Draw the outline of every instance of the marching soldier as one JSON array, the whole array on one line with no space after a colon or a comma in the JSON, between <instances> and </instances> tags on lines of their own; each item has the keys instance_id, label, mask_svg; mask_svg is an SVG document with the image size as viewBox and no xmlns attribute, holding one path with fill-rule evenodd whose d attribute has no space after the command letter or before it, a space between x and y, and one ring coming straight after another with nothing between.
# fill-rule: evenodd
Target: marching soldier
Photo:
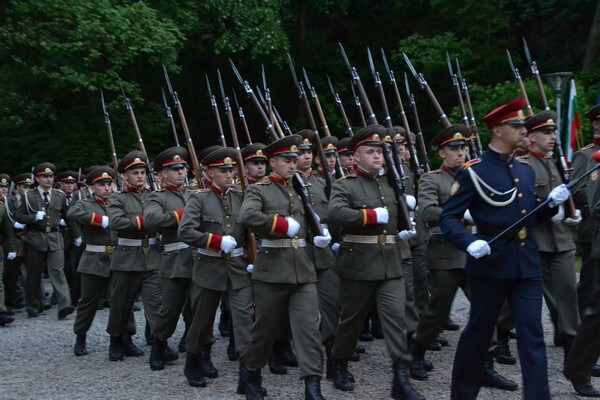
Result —
<instances>
[{"instance_id":1,"label":"marching soldier","mask_svg":"<svg viewBox=\"0 0 600 400\"><path fill-rule=\"evenodd\" d=\"M247 185L253 184L263 180L266 174L266 165L267 159L263 151L266 146L261 143L254 143L246 147L241 150L241 154L244 162L245 174L247 181Z\"/></svg>"},{"instance_id":2,"label":"marching soldier","mask_svg":"<svg viewBox=\"0 0 600 400\"><path fill-rule=\"evenodd\" d=\"M249 341L241 355L241 360L249 370L246 386L247 399L263 399L260 389L262 368L268 361L276 334L285 313L289 313L291 329L294 340L301 377L305 379L305 395L307 399L321 399L320 386L323 359L320 341L318 297L316 286L317 278L314 266L310 260L306 248L308 234L303 206L292 185L301 137L297 135L291 135L272 143L264 149L269 161L272 171L267 180L253 185L247 189L240 213L240 222L255 231L262 239L253 269L255 305L255 321L251 329ZM320 248L330 245L331 236L313 236L312 242Z\"/></svg>"},{"instance_id":3,"label":"marching soldier","mask_svg":"<svg viewBox=\"0 0 600 400\"><path fill-rule=\"evenodd\" d=\"M62 237L58 231L59 226L65 226L65 219L67 211L66 198L63 192L53 189L56 167L50 163L41 163L34 168L34 174L38 187L31 192L23 194L22 202L14 214L14 219L28 227L24 237L26 252L25 263L27 271L27 283L26 292L28 317L38 317L43 305L43 298L41 290L42 272L45 260L52 285L58 298L58 318L63 319L75 311L71 301L69 290L64 271L64 245Z\"/></svg>"},{"instance_id":4,"label":"marching soldier","mask_svg":"<svg viewBox=\"0 0 600 400\"><path fill-rule=\"evenodd\" d=\"M76 342L74 346L74 355L79 356L87 355L86 340L86 335L93 322L99 302L104 292L109 285L110 277L111 255L116 243L116 236L109 228L109 219L107 209L115 177L114 170L108 167L96 167L86 176L86 183L92 190L94 197L78 201L70 207L67 215L68 219L78 224L81 228L86 245L80 260L77 271L81 276L81 299L77 306L77 313L74 325L74 332L76 336Z\"/></svg>"},{"instance_id":5,"label":"marching soldier","mask_svg":"<svg viewBox=\"0 0 600 400\"><path fill-rule=\"evenodd\" d=\"M356 172L334 182L328 209L328 221L343 228L344 239L339 250L334 269L340 278L341 315L336 329L334 346L332 352L335 362L334 383L336 388L343 391L353 391L353 378L348 370L348 359L354 351L363 322L375 301L381 318L384 337L392 360L394 372L392 395L393 399L424 399L409 383L408 370L410 358L407 346L407 333L404 319L405 309L405 285L403 279L404 273L397 244L397 239L406 240L415 234L415 230L398 232L398 206L395 194L386 177L379 174L384 163L382 140L387 133L386 128L378 125L371 125L356 133L347 146L354 151Z\"/></svg>"},{"instance_id":6,"label":"marching soldier","mask_svg":"<svg viewBox=\"0 0 600 400\"><path fill-rule=\"evenodd\" d=\"M239 213L242 202L242 191L232 186L237 152L232 148L222 147L206 156L202 161L205 171L211 182L210 188L203 189L191 196L186 205L178 232L181 239L195 248L193 280L194 290L193 309L193 317L186 343L187 354L184 372L191 386L206 387L205 376L213 378L218 376L216 372L210 373L203 364L210 359L210 350L213 341L212 334L215 315L224 292L232 319L236 350L242 352L248 340L253 313L253 291L244 250L246 239L245 229L239 222ZM240 380L237 390L239 394L245 393L245 382L248 371L240 364Z\"/></svg>"},{"instance_id":7,"label":"marching soldier","mask_svg":"<svg viewBox=\"0 0 600 400\"><path fill-rule=\"evenodd\" d=\"M513 156L526 132L523 110L525 102L522 98L492 110L484 119L490 132L491 142L487 151L458 170L440 218L440 226L447 239L459 249L469 254L465 270L471 281L471 308L469 321L461 335L454 360L451 394L452 399L475 399L482 384L482 374L490 341L503 303L508 299L517 330L517 342L523 378L524 399L550 399L547 370L547 361L541 321L542 295L542 283L539 250L531 231L536 222L545 220L557 212L557 206L567 200L569 192L564 184L554 188L548 196L549 203L535 215L490 244L490 240L534 208L542 201L535 193L535 175L530 166ZM468 208L478 230L476 234L468 232L462 220Z\"/></svg>"},{"instance_id":8,"label":"marching soldier","mask_svg":"<svg viewBox=\"0 0 600 400\"><path fill-rule=\"evenodd\" d=\"M107 331L110 335L109 360L114 361L122 361L124 356L135 357L143 356L143 352L132 343L131 334L127 328L130 315L136 296L140 292L144 307L145 316L152 332L155 326L161 300L161 291L158 273L161 258L157 247L156 232L145 227L144 216L144 203L149 194L146 189L147 169L147 159L141 151L132 151L124 156L118 164L118 173L122 174L125 186L123 191L111 195L109 199L108 213L111 230L118 234L118 243L113 252L111 263L112 279L112 287L111 304Z\"/></svg>"},{"instance_id":9,"label":"marching soldier","mask_svg":"<svg viewBox=\"0 0 600 400\"><path fill-rule=\"evenodd\" d=\"M351 138L352 137L346 137L339 140L337 145L337 149L340 162L345 174L349 174L353 173L354 167L354 156L352 151L348 149L348 144Z\"/></svg>"},{"instance_id":10,"label":"marching soldier","mask_svg":"<svg viewBox=\"0 0 600 400\"><path fill-rule=\"evenodd\" d=\"M0 223L1 229L0 242L2 250L0 253L3 257L0 260L0 326L12 323L14 319L8 312L5 302L4 273L4 262L15 259L18 242L13 229L13 224L7 213L7 209L4 205L4 201L0 200ZM0 176L0 182L3 186L8 183L10 179L7 174L1 174L6 176ZM6 195L3 195L3 198L6 202Z\"/></svg>"},{"instance_id":11,"label":"marching soldier","mask_svg":"<svg viewBox=\"0 0 600 400\"><path fill-rule=\"evenodd\" d=\"M144 208L144 223L149 230L158 232L162 238L163 249L159 271L162 297L162 301L155 326L152 332L154 338L150 358L150 369L155 370L162 370L166 361L173 361L178 358L178 354L169 348L167 341L174 333L182 310L187 333L191 319L191 311L184 306L190 294L193 263L192 249L178 238L177 230L182 217L185 205L190 194L186 189L187 164L188 152L184 147L172 147L158 154L154 161L154 169L161 177L162 189L149 194L145 201Z\"/></svg>"},{"instance_id":12,"label":"marching soldier","mask_svg":"<svg viewBox=\"0 0 600 400\"><path fill-rule=\"evenodd\" d=\"M9 192L11 181L11 179L9 175L4 173L0 173L0 196L7 196L10 194Z\"/></svg>"},{"instance_id":13,"label":"marching soldier","mask_svg":"<svg viewBox=\"0 0 600 400\"><path fill-rule=\"evenodd\" d=\"M543 293L554 323L557 339L563 343L565 359L568 354L579 325L579 318L577 298L575 262L575 246L570 227L578 224L581 220L580 210L575 210L576 215L566 219L562 205L558 213L550 220L541 222L535 226L533 233L537 241L540 253L543 276ZM557 131L556 118L556 112L550 110L539 113L529 118L526 124L532 147L529 153L528 162L535 172L535 187L538 197L543 198L547 197L551 190L562 182L559 171L551 157L552 152L555 146Z\"/></svg>"}]
</instances>

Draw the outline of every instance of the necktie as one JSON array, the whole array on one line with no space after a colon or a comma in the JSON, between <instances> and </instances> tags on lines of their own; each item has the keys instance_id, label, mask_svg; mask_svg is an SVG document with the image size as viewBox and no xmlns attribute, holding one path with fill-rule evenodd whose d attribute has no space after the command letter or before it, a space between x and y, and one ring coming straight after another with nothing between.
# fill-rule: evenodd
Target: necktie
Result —
<instances>
[{"instance_id":1,"label":"necktie","mask_svg":"<svg viewBox=\"0 0 600 400\"><path fill-rule=\"evenodd\" d=\"M43 192L44 202L47 210L49 207L49 197L48 199L49 193L47 192Z\"/></svg>"},{"instance_id":2,"label":"necktie","mask_svg":"<svg viewBox=\"0 0 600 400\"><path fill-rule=\"evenodd\" d=\"M71 196L67 196L66 201L67 207L69 207L71 203L72 199L72 197Z\"/></svg>"}]
</instances>

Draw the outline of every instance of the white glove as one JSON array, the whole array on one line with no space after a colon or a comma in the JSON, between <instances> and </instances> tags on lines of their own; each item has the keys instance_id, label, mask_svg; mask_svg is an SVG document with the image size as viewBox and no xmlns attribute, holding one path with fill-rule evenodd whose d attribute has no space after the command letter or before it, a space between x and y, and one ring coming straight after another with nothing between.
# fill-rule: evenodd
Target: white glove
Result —
<instances>
[{"instance_id":1,"label":"white glove","mask_svg":"<svg viewBox=\"0 0 600 400\"><path fill-rule=\"evenodd\" d=\"M569 198L570 193L565 184L561 184L553 189L547 197L551 200L549 206L552 208L565 202Z\"/></svg>"},{"instance_id":2,"label":"white glove","mask_svg":"<svg viewBox=\"0 0 600 400\"><path fill-rule=\"evenodd\" d=\"M287 236L291 238L293 238L299 231L301 226L300 225L293 217L285 217L285 218L288 223Z\"/></svg>"},{"instance_id":3,"label":"white glove","mask_svg":"<svg viewBox=\"0 0 600 400\"><path fill-rule=\"evenodd\" d=\"M81 236L74 239L74 244L76 247L80 247L81 246L83 242L83 238Z\"/></svg>"},{"instance_id":4,"label":"white glove","mask_svg":"<svg viewBox=\"0 0 600 400\"><path fill-rule=\"evenodd\" d=\"M470 225L475 225L475 223L472 217L469 209L467 209L464 214L463 217L465 224Z\"/></svg>"},{"instance_id":5,"label":"white glove","mask_svg":"<svg viewBox=\"0 0 600 400\"><path fill-rule=\"evenodd\" d=\"M16 220L13 225L14 228L17 229L25 229L26 225L18 222Z\"/></svg>"},{"instance_id":6,"label":"white glove","mask_svg":"<svg viewBox=\"0 0 600 400\"><path fill-rule=\"evenodd\" d=\"M323 236L314 236L313 241L314 245L320 248L324 248L328 246L332 239L328 230L329 229L323 229Z\"/></svg>"},{"instance_id":7,"label":"white glove","mask_svg":"<svg viewBox=\"0 0 600 400\"><path fill-rule=\"evenodd\" d=\"M377 223L380 224L387 224L389 220L389 212L386 208L380 207L373 209L376 213Z\"/></svg>"},{"instance_id":8,"label":"white glove","mask_svg":"<svg viewBox=\"0 0 600 400\"><path fill-rule=\"evenodd\" d=\"M563 205L560 205L556 214L552 216L551 221L555 223L559 223L563 220L565 215L564 213L564 209Z\"/></svg>"},{"instance_id":9,"label":"white glove","mask_svg":"<svg viewBox=\"0 0 600 400\"><path fill-rule=\"evenodd\" d=\"M7 260L12 260L16 258L17 254L17 252L8 252L7 256Z\"/></svg>"},{"instance_id":10,"label":"white glove","mask_svg":"<svg viewBox=\"0 0 600 400\"><path fill-rule=\"evenodd\" d=\"M36 214L36 221L40 221L43 220L46 214L46 212L44 211L37 211Z\"/></svg>"},{"instance_id":11,"label":"white glove","mask_svg":"<svg viewBox=\"0 0 600 400\"><path fill-rule=\"evenodd\" d=\"M63 221L65 220L61 218L59 222L59 225L63 227L66 227L67 225L65 221Z\"/></svg>"},{"instance_id":12,"label":"white glove","mask_svg":"<svg viewBox=\"0 0 600 400\"><path fill-rule=\"evenodd\" d=\"M575 215L571 218L566 218L564 221L566 225L570 226L574 226L579 224L582 220L581 211L578 209L575 210Z\"/></svg>"},{"instance_id":13,"label":"white glove","mask_svg":"<svg viewBox=\"0 0 600 400\"><path fill-rule=\"evenodd\" d=\"M402 240L407 240L412 238L417 235L416 227L415 229L416 225L412 217L410 220L411 225L411 229L407 230L403 230L398 233L398 238Z\"/></svg>"},{"instance_id":14,"label":"white glove","mask_svg":"<svg viewBox=\"0 0 600 400\"><path fill-rule=\"evenodd\" d=\"M102 216L102 220L101 225L102 228L107 228L109 225L109 217L107 216Z\"/></svg>"},{"instance_id":15,"label":"white glove","mask_svg":"<svg viewBox=\"0 0 600 400\"><path fill-rule=\"evenodd\" d=\"M338 253L340 247L340 243L336 243L338 242L334 243L331 246L332 251L337 254L337 251Z\"/></svg>"},{"instance_id":16,"label":"white glove","mask_svg":"<svg viewBox=\"0 0 600 400\"><path fill-rule=\"evenodd\" d=\"M222 251L226 254L229 254L237 245L235 238L229 235L227 235L222 237L220 247Z\"/></svg>"},{"instance_id":17,"label":"white glove","mask_svg":"<svg viewBox=\"0 0 600 400\"><path fill-rule=\"evenodd\" d=\"M253 264L248 264L246 269L249 274L250 272L250 275L253 271Z\"/></svg>"},{"instance_id":18,"label":"white glove","mask_svg":"<svg viewBox=\"0 0 600 400\"><path fill-rule=\"evenodd\" d=\"M411 211L415 211L417 204L416 198L414 196L410 195L405 195L405 201L408 207Z\"/></svg>"},{"instance_id":19,"label":"white glove","mask_svg":"<svg viewBox=\"0 0 600 400\"><path fill-rule=\"evenodd\" d=\"M491 250L489 245L487 241L481 240L476 240L469 244L467 248L467 252L473 257L477 259L487 255L491 254Z\"/></svg>"}]
</instances>

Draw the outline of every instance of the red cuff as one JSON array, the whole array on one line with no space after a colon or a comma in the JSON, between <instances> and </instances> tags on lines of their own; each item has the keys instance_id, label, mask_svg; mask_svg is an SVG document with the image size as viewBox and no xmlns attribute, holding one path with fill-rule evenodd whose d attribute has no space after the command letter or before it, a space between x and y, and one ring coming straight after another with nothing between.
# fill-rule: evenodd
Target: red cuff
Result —
<instances>
[{"instance_id":1,"label":"red cuff","mask_svg":"<svg viewBox=\"0 0 600 400\"><path fill-rule=\"evenodd\" d=\"M206 248L209 249L217 250L221 250L221 248L222 236L220 235L209 233L208 242L207 240Z\"/></svg>"},{"instance_id":2,"label":"red cuff","mask_svg":"<svg viewBox=\"0 0 600 400\"><path fill-rule=\"evenodd\" d=\"M180 224L180 221L183 214L184 210L183 208L178 209L180 210L173 211L173 214L175 218L178 225Z\"/></svg>"},{"instance_id":3,"label":"red cuff","mask_svg":"<svg viewBox=\"0 0 600 400\"><path fill-rule=\"evenodd\" d=\"M288 226L289 225L285 217L280 217L282 216L274 215L273 220L270 232L271 235L275 234L276 235L287 236Z\"/></svg>"},{"instance_id":4,"label":"red cuff","mask_svg":"<svg viewBox=\"0 0 600 400\"><path fill-rule=\"evenodd\" d=\"M377 213L372 209L366 209L366 208L361 210L362 218L362 226L369 226L376 225L377 223Z\"/></svg>"},{"instance_id":5,"label":"red cuff","mask_svg":"<svg viewBox=\"0 0 600 400\"><path fill-rule=\"evenodd\" d=\"M102 223L102 218L104 217L100 214L97 214L94 212L93 211L91 217L90 222L90 226L94 226L101 227Z\"/></svg>"},{"instance_id":6,"label":"red cuff","mask_svg":"<svg viewBox=\"0 0 600 400\"><path fill-rule=\"evenodd\" d=\"M145 229L144 221L144 217L142 216L137 216L135 217L136 223L138 230L142 230Z\"/></svg>"}]
</instances>

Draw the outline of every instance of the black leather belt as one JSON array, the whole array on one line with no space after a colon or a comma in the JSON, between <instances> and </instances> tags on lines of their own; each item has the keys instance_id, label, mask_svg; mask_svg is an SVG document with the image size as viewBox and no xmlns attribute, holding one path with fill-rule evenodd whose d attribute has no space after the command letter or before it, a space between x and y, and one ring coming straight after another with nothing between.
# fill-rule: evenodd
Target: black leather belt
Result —
<instances>
[{"instance_id":1,"label":"black leather belt","mask_svg":"<svg viewBox=\"0 0 600 400\"><path fill-rule=\"evenodd\" d=\"M58 230L59 229L55 227L53 228L49 227L49 226L42 228L35 226L33 229L38 231L48 233L53 232L57 232Z\"/></svg>"},{"instance_id":2,"label":"black leather belt","mask_svg":"<svg viewBox=\"0 0 600 400\"><path fill-rule=\"evenodd\" d=\"M506 239L517 240L524 240L528 237L530 232L529 228L525 227L522 227L511 230L504 234L502 238ZM477 233L483 236L494 237L504 231L504 229L486 228L477 225Z\"/></svg>"}]
</instances>

